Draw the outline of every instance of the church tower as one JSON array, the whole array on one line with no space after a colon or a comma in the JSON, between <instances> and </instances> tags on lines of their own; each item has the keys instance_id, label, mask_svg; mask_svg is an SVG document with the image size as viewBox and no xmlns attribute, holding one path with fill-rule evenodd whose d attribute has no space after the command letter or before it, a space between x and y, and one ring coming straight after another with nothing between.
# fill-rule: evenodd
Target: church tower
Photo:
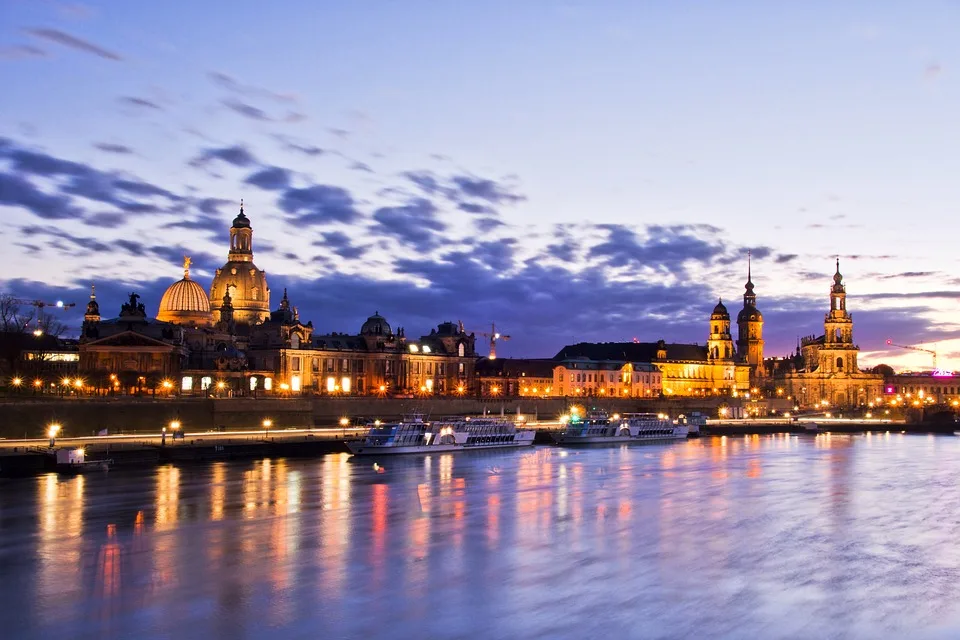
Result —
<instances>
[{"instance_id":1,"label":"church tower","mask_svg":"<svg viewBox=\"0 0 960 640\"><path fill-rule=\"evenodd\" d=\"M209 303L214 323L222 322L232 310L232 319L238 326L259 324L270 317L269 292L264 272L253 263L252 237L253 233L250 221L246 214L241 200L240 212L233 221L230 231L230 244L227 263L215 272L210 291ZM228 292L233 307L225 314L222 308Z\"/></svg>"},{"instance_id":2,"label":"church tower","mask_svg":"<svg viewBox=\"0 0 960 640\"><path fill-rule=\"evenodd\" d=\"M756 297L752 280L752 271L751 256L748 251L748 276L743 297L743 308L738 315L738 333L737 350L739 357L751 367L751 385L755 379L764 375L763 366L763 353L764 341L762 337L763 321L763 316L756 306Z\"/></svg>"},{"instance_id":3,"label":"church tower","mask_svg":"<svg viewBox=\"0 0 960 640\"><path fill-rule=\"evenodd\" d=\"M825 316L823 345L819 352L819 371L827 373L844 373L851 374L859 372L857 361L858 348L852 341L853 324L852 317L846 309L846 292L839 266L839 259L837 259L836 270L830 292L830 310Z\"/></svg>"},{"instance_id":4,"label":"church tower","mask_svg":"<svg viewBox=\"0 0 960 640\"><path fill-rule=\"evenodd\" d=\"M713 310L710 319L710 332L707 343L707 358L709 362L724 361L732 361L734 357L733 341L730 330L731 323L729 314L721 299Z\"/></svg>"}]
</instances>

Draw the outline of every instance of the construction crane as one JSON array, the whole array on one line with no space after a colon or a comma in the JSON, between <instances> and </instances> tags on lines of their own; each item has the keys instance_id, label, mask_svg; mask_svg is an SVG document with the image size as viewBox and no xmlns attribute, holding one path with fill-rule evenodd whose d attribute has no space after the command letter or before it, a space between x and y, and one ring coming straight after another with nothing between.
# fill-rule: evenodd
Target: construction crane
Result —
<instances>
[{"instance_id":1,"label":"construction crane","mask_svg":"<svg viewBox=\"0 0 960 640\"><path fill-rule=\"evenodd\" d=\"M886 342L887 345L904 349L932 354L933 364L933 370L938 371L938 360L937 351L921 347L897 344L893 343L889 338Z\"/></svg>"},{"instance_id":2,"label":"construction crane","mask_svg":"<svg viewBox=\"0 0 960 640\"><path fill-rule=\"evenodd\" d=\"M46 302L39 300L31 300L9 297L8 300L15 304L31 306L37 308L36 327L32 333L38 337L44 334L44 308L51 307L63 310L75 307L77 303L65 303L61 300L54 302Z\"/></svg>"},{"instance_id":3,"label":"construction crane","mask_svg":"<svg viewBox=\"0 0 960 640\"><path fill-rule=\"evenodd\" d=\"M489 339L490 345L490 349L488 358L492 360L496 359L496 343L499 341L505 341L511 339L511 336L502 334L497 331L495 323L491 323L491 330L488 332L472 332L478 335L483 336Z\"/></svg>"}]
</instances>

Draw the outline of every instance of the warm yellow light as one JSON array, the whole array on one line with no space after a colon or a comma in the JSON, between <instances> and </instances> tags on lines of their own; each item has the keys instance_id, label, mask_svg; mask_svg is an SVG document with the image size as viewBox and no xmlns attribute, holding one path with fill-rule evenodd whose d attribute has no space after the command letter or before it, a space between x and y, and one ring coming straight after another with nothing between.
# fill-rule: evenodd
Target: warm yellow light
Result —
<instances>
[{"instance_id":1,"label":"warm yellow light","mask_svg":"<svg viewBox=\"0 0 960 640\"><path fill-rule=\"evenodd\" d=\"M380 426L381 425L381 421L379 419L375 419L374 421L374 425L376 426Z\"/></svg>"},{"instance_id":2,"label":"warm yellow light","mask_svg":"<svg viewBox=\"0 0 960 640\"><path fill-rule=\"evenodd\" d=\"M458 385L457 390L458 393L464 393L465 389L463 385Z\"/></svg>"},{"instance_id":3,"label":"warm yellow light","mask_svg":"<svg viewBox=\"0 0 960 640\"><path fill-rule=\"evenodd\" d=\"M379 387L379 391L384 392L386 389L386 385L380 385Z\"/></svg>"},{"instance_id":4,"label":"warm yellow light","mask_svg":"<svg viewBox=\"0 0 960 640\"><path fill-rule=\"evenodd\" d=\"M563 424L567 424L570 420L570 416L565 414L560 417L560 423Z\"/></svg>"},{"instance_id":5,"label":"warm yellow light","mask_svg":"<svg viewBox=\"0 0 960 640\"><path fill-rule=\"evenodd\" d=\"M612 416L612 419L615 421L620 419L620 414L616 413L615 412Z\"/></svg>"},{"instance_id":6,"label":"warm yellow light","mask_svg":"<svg viewBox=\"0 0 960 640\"><path fill-rule=\"evenodd\" d=\"M70 386L71 383L71 379L69 378L63 378L61 382L63 386Z\"/></svg>"},{"instance_id":7,"label":"warm yellow light","mask_svg":"<svg viewBox=\"0 0 960 640\"><path fill-rule=\"evenodd\" d=\"M165 389L169 389L173 386L171 381L169 380L164 380L162 381L162 385Z\"/></svg>"},{"instance_id":8,"label":"warm yellow light","mask_svg":"<svg viewBox=\"0 0 960 640\"><path fill-rule=\"evenodd\" d=\"M178 430L181 426L181 422L178 420L174 420L169 423L169 425L170 429L174 431Z\"/></svg>"},{"instance_id":9,"label":"warm yellow light","mask_svg":"<svg viewBox=\"0 0 960 640\"><path fill-rule=\"evenodd\" d=\"M40 337L43 335L43 331L39 328L33 331L33 335L36 337Z\"/></svg>"},{"instance_id":10,"label":"warm yellow light","mask_svg":"<svg viewBox=\"0 0 960 640\"><path fill-rule=\"evenodd\" d=\"M217 388L221 390L225 388L226 385L224 381L218 381L216 384Z\"/></svg>"},{"instance_id":11,"label":"warm yellow light","mask_svg":"<svg viewBox=\"0 0 960 640\"><path fill-rule=\"evenodd\" d=\"M491 393L495 394L499 393L499 388L498 386L494 386L492 387L491 388Z\"/></svg>"},{"instance_id":12,"label":"warm yellow light","mask_svg":"<svg viewBox=\"0 0 960 640\"><path fill-rule=\"evenodd\" d=\"M74 380L74 386L77 388L82 388L83 386L83 380L79 378L78 378Z\"/></svg>"},{"instance_id":13,"label":"warm yellow light","mask_svg":"<svg viewBox=\"0 0 960 640\"><path fill-rule=\"evenodd\" d=\"M420 391L423 392L425 392L427 388L426 387L425 385L421 385L420 387Z\"/></svg>"},{"instance_id":14,"label":"warm yellow light","mask_svg":"<svg viewBox=\"0 0 960 640\"><path fill-rule=\"evenodd\" d=\"M339 421L340 426L344 427L349 426L350 422L349 418L345 417L341 417Z\"/></svg>"},{"instance_id":15,"label":"warm yellow light","mask_svg":"<svg viewBox=\"0 0 960 640\"><path fill-rule=\"evenodd\" d=\"M18 387L22 384L22 379L18 377L13 377L12 382L13 386Z\"/></svg>"},{"instance_id":16,"label":"warm yellow light","mask_svg":"<svg viewBox=\"0 0 960 640\"><path fill-rule=\"evenodd\" d=\"M116 374L110 374L109 378L111 381L115 381L117 378Z\"/></svg>"},{"instance_id":17,"label":"warm yellow light","mask_svg":"<svg viewBox=\"0 0 960 640\"><path fill-rule=\"evenodd\" d=\"M282 391L285 391L289 389L289 385L286 383L281 383L279 386Z\"/></svg>"},{"instance_id":18,"label":"warm yellow light","mask_svg":"<svg viewBox=\"0 0 960 640\"><path fill-rule=\"evenodd\" d=\"M38 379L35 379L33 383L33 386L36 387L41 387L43 383L42 384L42 380Z\"/></svg>"},{"instance_id":19,"label":"warm yellow light","mask_svg":"<svg viewBox=\"0 0 960 640\"><path fill-rule=\"evenodd\" d=\"M262 421L262 425L264 429L268 429L273 426L273 422L271 419L267 418Z\"/></svg>"},{"instance_id":20,"label":"warm yellow light","mask_svg":"<svg viewBox=\"0 0 960 640\"><path fill-rule=\"evenodd\" d=\"M82 458L84 455L85 457L85 448L79 448L78 450L77 448L77 454Z\"/></svg>"},{"instance_id":21,"label":"warm yellow light","mask_svg":"<svg viewBox=\"0 0 960 640\"><path fill-rule=\"evenodd\" d=\"M48 438L55 438L61 430L61 424L53 423L48 426Z\"/></svg>"}]
</instances>

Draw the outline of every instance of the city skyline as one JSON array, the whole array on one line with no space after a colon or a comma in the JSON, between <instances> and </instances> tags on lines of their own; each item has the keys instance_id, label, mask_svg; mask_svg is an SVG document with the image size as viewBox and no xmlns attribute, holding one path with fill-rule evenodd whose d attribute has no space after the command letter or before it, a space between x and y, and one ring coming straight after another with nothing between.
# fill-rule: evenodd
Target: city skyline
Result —
<instances>
[{"instance_id":1,"label":"city skyline","mask_svg":"<svg viewBox=\"0 0 960 640\"><path fill-rule=\"evenodd\" d=\"M836 254L840 256L864 366L885 362L901 367L930 368L925 355L887 349L886 338L902 344L937 343L943 368L960 368L957 261L952 252L958 166L949 135L958 92L953 72L960 57L948 31L958 7L930 2L924 12L870 6L779 8L747 3L735 9L640 7L625 3L514 5L320 7L295 2L297 15L240 1L221 15L182 2L160 8L20 2L5 6L0 36L0 79L13 88L0 112L0 206L8 223L0 239L8 260L0 290L29 298L69 300L81 309L93 282L106 315L135 289L155 315L161 292L178 277L183 254L194 257L193 278L207 286L226 254L227 230L242 197L256 232L253 251L277 299L285 286L304 317L324 331L354 331L374 310L418 332L450 319L482 332L493 322L513 339L497 347L501 356L550 356L568 342L634 339L705 343L709 313L718 298L739 309L750 249L768 356L789 354L799 337L820 331Z\"/></svg>"}]
</instances>

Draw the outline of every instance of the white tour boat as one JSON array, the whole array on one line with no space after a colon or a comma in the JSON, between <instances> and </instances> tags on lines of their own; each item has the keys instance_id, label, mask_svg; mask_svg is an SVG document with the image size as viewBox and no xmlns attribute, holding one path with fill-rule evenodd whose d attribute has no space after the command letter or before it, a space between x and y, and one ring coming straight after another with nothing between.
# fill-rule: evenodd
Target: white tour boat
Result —
<instances>
[{"instance_id":1,"label":"white tour boat","mask_svg":"<svg viewBox=\"0 0 960 640\"><path fill-rule=\"evenodd\" d=\"M436 421L427 421L421 413L404 417L400 422L382 423L374 422L364 439L345 443L354 455L389 455L413 453L435 453L464 450L529 446L533 444L536 431L529 429L519 429L512 421L499 417L459 417L447 418Z\"/></svg>"},{"instance_id":2,"label":"white tour boat","mask_svg":"<svg viewBox=\"0 0 960 640\"><path fill-rule=\"evenodd\" d=\"M656 414L649 413L627 414L622 417L616 414L612 418L604 412L589 412L585 418L579 418L576 414L572 415L565 428L551 434L556 443L562 445L628 443L686 439L688 432L688 426L676 425L667 418Z\"/></svg>"}]
</instances>

